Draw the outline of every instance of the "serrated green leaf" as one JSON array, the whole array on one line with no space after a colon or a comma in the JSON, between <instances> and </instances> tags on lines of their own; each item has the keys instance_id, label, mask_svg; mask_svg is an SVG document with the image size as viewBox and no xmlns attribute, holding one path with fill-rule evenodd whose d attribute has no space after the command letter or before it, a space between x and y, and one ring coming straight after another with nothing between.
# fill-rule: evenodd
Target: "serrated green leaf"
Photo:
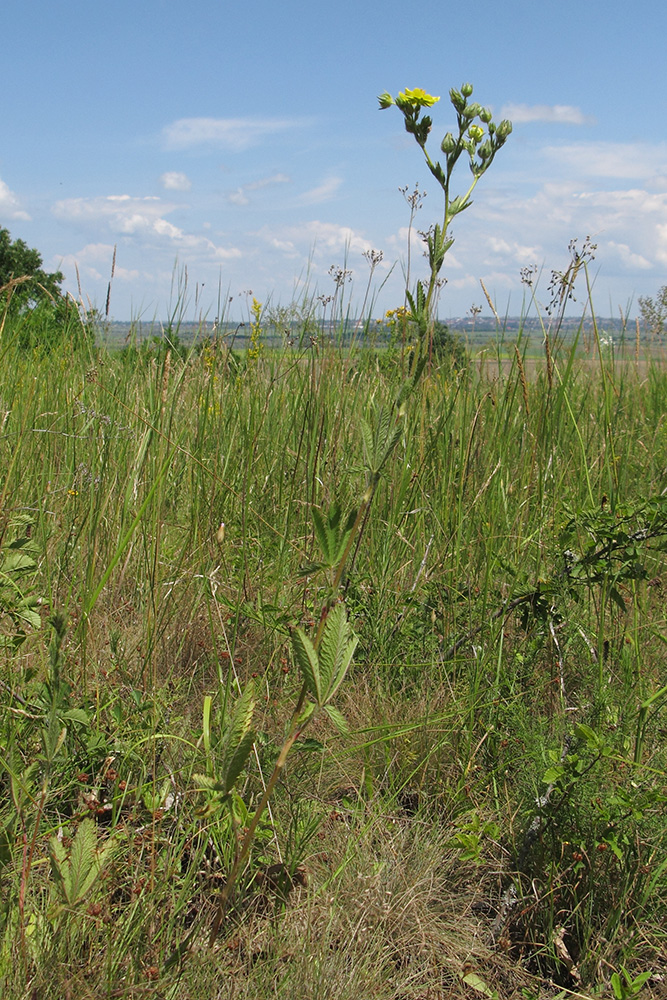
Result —
<instances>
[{"instance_id":1,"label":"serrated green leaf","mask_svg":"<svg viewBox=\"0 0 667 1000\"><path fill-rule=\"evenodd\" d=\"M362 418L360 421L360 426L365 463L368 469L372 472L373 468L374 442L373 433L370 426L366 420Z\"/></svg>"},{"instance_id":2,"label":"serrated green leaf","mask_svg":"<svg viewBox=\"0 0 667 1000\"><path fill-rule=\"evenodd\" d=\"M319 649L319 662L321 687L326 699L326 694L330 687L332 679L338 672L340 665L349 637L350 631L345 606L340 602L329 612L323 628Z\"/></svg>"},{"instance_id":3,"label":"serrated green leaf","mask_svg":"<svg viewBox=\"0 0 667 1000\"><path fill-rule=\"evenodd\" d=\"M300 740L295 744L294 749L299 751L320 752L324 750L324 745L321 741L314 738L307 738Z\"/></svg>"},{"instance_id":4,"label":"serrated green leaf","mask_svg":"<svg viewBox=\"0 0 667 1000\"><path fill-rule=\"evenodd\" d=\"M335 557L335 565L338 565L343 556L352 531L356 522L357 510L351 510L348 516L339 539L338 546Z\"/></svg>"},{"instance_id":5,"label":"serrated green leaf","mask_svg":"<svg viewBox=\"0 0 667 1000\"><path fill-rule=\"evenodd\" d=\"M318 541L325 565L331 567L334 563L335 554L332 548L332 533L330 527L326 522L322 512L314 506L312 512L316 536Z\"/></svg>"},{"instance_id":6,"label":"serrated green leaf","mask_svg":"<svg viewBox=\"0 0 667 1000\"><path fill-rule=\"evenodd\" d=\"M303 677L304 683L319 705L321 701L321 684L318 655L309 637L300 628L294 630L292 634L292 646L295 659Z\"/></svg>"},{"instance_id":7,"label":"serrated green leaf","mask_svg":"<svg viewBox=\"0 0 667 1000\"><path fill-rule=\"evenodd\" d=\"M224 769L227 770L229 763L239 747L245 740L252 727L252 723L255 704L254 682L250 680L235 706L233 716L225 742L225 760Z\"/></svg>"},{"instance_id":8,"label":"serrated green leaf","mask_svg":"<svg viewBox=\"0 0 667 1000\"><path fill-rule=\"evenodd\" d=\"M254 740L254 732L248 731L237 747L227 766L225 774L225 792L230 792L243 769L251 752Z\"/></svg>"},{"instance_id":9,"label":"serrated green leaf","mask_svg":"<svg viewBox=\"0 0 667 1000\"><path fill-rule=\"evenodd\" d=\"M543 782L547 784L555 784L564 774L564 767L551 767L546 770L543 776Z\"/></svg>"},{"instance_id":10,"label":"serrated green leaf","mask_svg":"<svg viewBox=\"0 0 667 1000\"><path fill-rule=\"evenodd\" d=\"M192 777L193 781L200 790L207 790L219 792L224 791L224 782L222 782L217 778L199 773L195 773Z\"/></svg>"},{"instance_id":11,"label":"serrated green leaf","mask_svg":"<svg viewBox=\"0 0 667 1000\"><path fill-rule=\"evenodd\" d=\"M343 714L333 705L328 704L324 706L324 711L330 719L337 730L341 735L349 735L349 726Z\"/></svg>"},{"instance_id":12,"label":"serrated green leaf","mask_svg":"<svg viewBox=\"0 0 667 1000\"><path fill-rule=\"evenodd\" d=\"M338 671L332 680L325 699L327 702L333 699L344 680L346 676L359 641L357 636L353 635L346 646Z\"/></svg>"},{"instance_id":13,"label":"serrated green leaf","mask_svg":"<svg viewBox=\"0 0 667 1000\"><path fill-rule=\"evenodd\" d=\"M67 902L72 906L83 897L90 887L95 878L95 860L97 837L95 825L91 819L85 818L80 824L72 843L66 869L63 873Z\"/></svg>"},{"instance_id":14,"label":"serrated green leaf","mask_svg":"<svg viewBox=\"0 0 667 1000\"><path fill-rule=\"evenodd\" d=\"M316 707L315 703L309 701L304 706L297 720L297 724L300 729L303 729L305 725L312 716Z\"/></svg>"},{"instance_id":15,"label":"serrated green leaf","mask_svg":"<svg viewBox=\"0 0 667 1000\"><path fill-rule=\"evenodd\" d=\"M327 567L328 564L321 562L308 562L301 565L298 572L298 578L301 578L314 575L321 570Z\"/></svg>"}]
</instances>

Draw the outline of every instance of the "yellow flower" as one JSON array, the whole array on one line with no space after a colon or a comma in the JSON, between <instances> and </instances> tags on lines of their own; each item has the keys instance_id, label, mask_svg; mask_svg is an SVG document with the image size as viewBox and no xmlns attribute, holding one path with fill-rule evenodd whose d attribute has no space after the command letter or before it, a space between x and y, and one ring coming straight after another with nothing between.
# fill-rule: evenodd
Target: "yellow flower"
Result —
<instances>
[{"instance_id":1,"label":"yellow flower","mask_svg":"<svg viewBox=\"0 0 667 1000\"><path fill-rule=\"evenodd\" d=\"M405 105L409 105L415 108L430 107L440 100L440 96L433 96L426 93L423 89L419 88L410 89L406 88L405 90L399 93L397 103Z\"/></svg>"}]
</instances>

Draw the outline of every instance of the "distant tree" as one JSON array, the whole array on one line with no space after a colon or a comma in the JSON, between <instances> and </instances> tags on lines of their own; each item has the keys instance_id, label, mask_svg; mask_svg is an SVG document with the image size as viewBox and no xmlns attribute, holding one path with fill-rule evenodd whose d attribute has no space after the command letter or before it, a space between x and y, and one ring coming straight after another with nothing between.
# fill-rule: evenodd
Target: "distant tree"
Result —
<instances>
[{"instance_id":1,"label":"distant tree","mask_svg":"<svg viewBox=\"0 0 667 1000\"><path fill-rule=\"evenodd\" d=\"M0 228L0 323L9 318L18 345L22 348L38 348L50 350L61 344L77 347L92 343L94 336L93 324L83 321L75 302L64 295L60 287L64 277L60 271L48 272L43 269L41 254L19 239L12 240L8 229Z\"/></svg>"},{"instance_id":2,"label":"distant tree","mask_svg":"<svg viewBox=\"0 0 667 1000\"><path fill-rule=\"evenodd\" d=\"M432 341L433 358L439 364L450 364L456 368L464 368L466 361L466 350L459 337L452 333L447 325L440 321L436 321L433 328Z\"/></svg>"},{"instance_id":3,"label":"distant tree","mask_svg":"<svg viewBox=\"0 0 667 1000\"><path fill-rule=\"evenodd\" d=\"M667 285L660 288L655 300L650 297L640 297L638 299L641 317L641 322L646 332L654 336L663 336L667 330Z\"/></svg>"},{"instance_id":4,"label":"distant tree","mask_svg":"<svg viewBox=\"0 0 667 1000\"><path fill-rule=\"evenodd\" d=\"M30 248L22 239L12 240L9 231L0 227L0 293L14 311L32 307L45 300L56 302L63 297L60 286L65 277L59 271L48 273L42 269L42 257L38 251Z\"/></svg>"}]
</instances>

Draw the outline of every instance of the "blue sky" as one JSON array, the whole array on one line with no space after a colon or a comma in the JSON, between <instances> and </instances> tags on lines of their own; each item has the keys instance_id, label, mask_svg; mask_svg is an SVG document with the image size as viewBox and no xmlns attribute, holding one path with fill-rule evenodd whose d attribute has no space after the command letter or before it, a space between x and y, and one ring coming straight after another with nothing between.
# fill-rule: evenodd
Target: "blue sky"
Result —
<instances>
[{"instance_id":1,"label":"blue sky","mask_svg":"<svg viewBox=\"0 0 667 1000\"><path fill-rule=\"evenodd\" d=\"M0 225L40 250L47 268L65 272L65 287L78 297L77 268L84 302L103 308L114 249L118 247L110 313L117 319L165 317L187 270L188 317L217 314L219 289L232 317L245 314L249 290L261 301L284 306L304 294L332 294L331 265L353 271L346 293L360 305L370 271L363 251L382 250L375 313L402 303L409 211L398 187L418 185L428 193L416 221L422 230L441 217L441 199L396 108L378 111L377 94L418 86L443 97L433 112L433 152L454 121L447 91L470 80L475 99L515 125L511 137L477 187L473 206L456 220L440 303L440 316L462 316L476 303L489 313L478 279L483 279L500 312L519 313L522 300L521 267L545 268L537 298L547 301L548 271L567 266L569 239L591 236L597 244L594 301L599 314L615 313L667 283L666 5L658 0L540 3L479 0L476 4L339 1L335 3L191 0L187 5L158 0L118 0L112 5L79 1L5 0L2 17L4 94L0 151ZM462 165L459 188L466 190L470 174ZM412 266L423 268L417 237Z\"/></svg>"}]
</instances>

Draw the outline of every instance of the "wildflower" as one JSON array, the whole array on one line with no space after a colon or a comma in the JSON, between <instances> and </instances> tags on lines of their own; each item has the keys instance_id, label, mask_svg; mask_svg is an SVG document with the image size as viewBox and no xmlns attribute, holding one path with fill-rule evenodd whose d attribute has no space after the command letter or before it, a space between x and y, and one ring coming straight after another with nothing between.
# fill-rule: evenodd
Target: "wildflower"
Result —
<instances>
[{"instance_id":1,"label":"wildflower","mask_svg":"<svg viewBox=\"0 0 667 1000\"><path fill-rule=\"evenodd\" d=\"M417 88L411 89L407 88L401 92L395 100L388 92L385 92L378 97L380 109L385 109L395 104L402 110L407 111L417 111L423 108L432 106L441 99L439 96L433 96L427 93L421 88Z\"/></svg>"},{"instance_id":2,"label":"wildflower","mask_svg":"<svg viewBox=\"0 0 667 1000\"><path fill-rule=\"evenodd\" d=\"M409 105L414 108L430 107L440 100L440 96L434 96L427 94L422 88L408 89L398 93L397 103L400 107Z\"/></svg>"}]
</instances>

